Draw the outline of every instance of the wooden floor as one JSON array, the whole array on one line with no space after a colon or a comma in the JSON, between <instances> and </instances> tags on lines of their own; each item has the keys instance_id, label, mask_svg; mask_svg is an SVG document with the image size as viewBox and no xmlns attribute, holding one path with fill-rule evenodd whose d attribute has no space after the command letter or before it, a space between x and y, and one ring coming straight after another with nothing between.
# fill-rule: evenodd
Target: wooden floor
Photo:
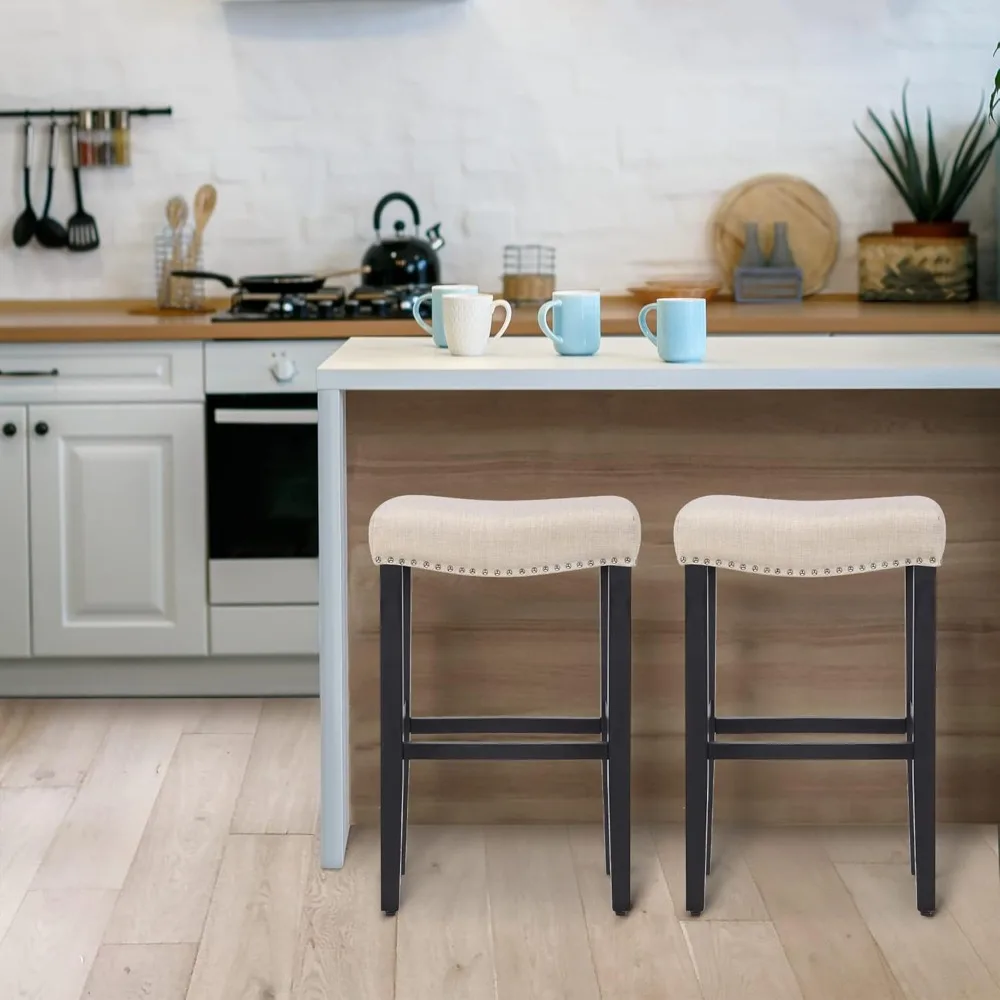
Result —
<instances>
[{"instance_id":1,"label":"wooden floor","mask_svg":"<svg viewBox=\"0 0 1000 1000\"><path fill-rule=\"evenodd\" d=\"M318 718L316 701L0 702L0 997L4 1000L633 1000L992 1000L1000 997L1000 882L996 827L942 827L939 845L941 911L931 920L917 915L902 828L720 830L707 912L697 921L683 912L683 838L677 827L640 827L634 834L634 911L625 919L612 915L599 826L414 827L399 917L387 920L378 911L377 831L355 830L344 871L322 873L317 865Z\"/></svg>"}]
</instances>

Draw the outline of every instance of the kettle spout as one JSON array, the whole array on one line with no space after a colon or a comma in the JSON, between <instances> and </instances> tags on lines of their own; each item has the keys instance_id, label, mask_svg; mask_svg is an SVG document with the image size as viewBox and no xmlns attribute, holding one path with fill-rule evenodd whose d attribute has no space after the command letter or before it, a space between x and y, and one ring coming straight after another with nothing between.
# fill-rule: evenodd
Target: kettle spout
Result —
<instances>
[{"instance_id":1,"label":"kettle spout","mask_svg":"<svg viewBox=\"0 0 1000 1000\"><path fill-rule=\"evenodd\" d=\"M440 232L441 223L437 223L431 227L426 231L425 235L432 249L436 251L445 246L445 241Z\"/></svg>"}]
</instances>

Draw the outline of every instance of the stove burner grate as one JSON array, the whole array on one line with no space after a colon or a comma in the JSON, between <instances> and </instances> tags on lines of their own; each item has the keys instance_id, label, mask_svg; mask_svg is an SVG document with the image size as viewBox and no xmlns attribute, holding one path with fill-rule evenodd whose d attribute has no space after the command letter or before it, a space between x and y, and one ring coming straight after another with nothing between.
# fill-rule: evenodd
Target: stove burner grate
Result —
<instances>
[{"instance_id":1,"label":"stove burner grate","mask_svg":"<svg viewBox=\"0 0 1000 1000\"><path fill-rule=\"evenodd\" d=\"M313 321L386 318L397 319L411 317L413 301L419 295L430 290L427 286L398 286L383 288L360 286L349 293L341 286L330 286L310 294L269 294L242 292L235 293L229 309L212 317L213 322L250 322Z\"/></svg>"}]
</instances>

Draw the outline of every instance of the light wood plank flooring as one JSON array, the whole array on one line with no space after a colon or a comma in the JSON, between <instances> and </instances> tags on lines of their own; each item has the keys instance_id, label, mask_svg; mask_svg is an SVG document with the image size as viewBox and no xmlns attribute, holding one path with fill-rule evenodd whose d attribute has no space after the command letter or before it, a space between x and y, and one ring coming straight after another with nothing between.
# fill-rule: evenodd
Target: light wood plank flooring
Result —
<instances>
[{"instance_id":1,"label":"light wood plank flooring","mask_svg":"<svg viewBox=\"0 0 1000 1000\"><path fill-rule=\"evenodd\" d=\"M1000 864L996 827L942 826L939 848L941 910L931 921L916 914L903 828L720 829L707 911L698 921L683 913L683 834L677 827L637 827L633 850L634 911L624 920L611 914L600 827L413 827L399 918L386 920L378 911L378 836L374 829L354 830L344 871L323 873L317 864L318 716L316 701L166 701L0 702L0 997L23 1000L699 1000L1000 1000Z\"/></svg>"}]
</instances>

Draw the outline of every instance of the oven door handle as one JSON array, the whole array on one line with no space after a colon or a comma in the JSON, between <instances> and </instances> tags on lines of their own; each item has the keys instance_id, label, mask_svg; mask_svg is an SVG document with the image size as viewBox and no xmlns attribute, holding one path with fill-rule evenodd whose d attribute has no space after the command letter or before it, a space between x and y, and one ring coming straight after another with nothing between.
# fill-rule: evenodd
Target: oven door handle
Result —
<instances>
[{"instance_id":1,"label":"oven door handle","mask_svg":"<svg viewBox=\"0 0 1000 1000\"><path fill-rule=\"evenodd\" d=\"M219 408L214 411L214 422L218 424L259 425L301 425L318 424L318 409L278 409L258 408L243 409Z\"/></svg>"}]
</instances>

